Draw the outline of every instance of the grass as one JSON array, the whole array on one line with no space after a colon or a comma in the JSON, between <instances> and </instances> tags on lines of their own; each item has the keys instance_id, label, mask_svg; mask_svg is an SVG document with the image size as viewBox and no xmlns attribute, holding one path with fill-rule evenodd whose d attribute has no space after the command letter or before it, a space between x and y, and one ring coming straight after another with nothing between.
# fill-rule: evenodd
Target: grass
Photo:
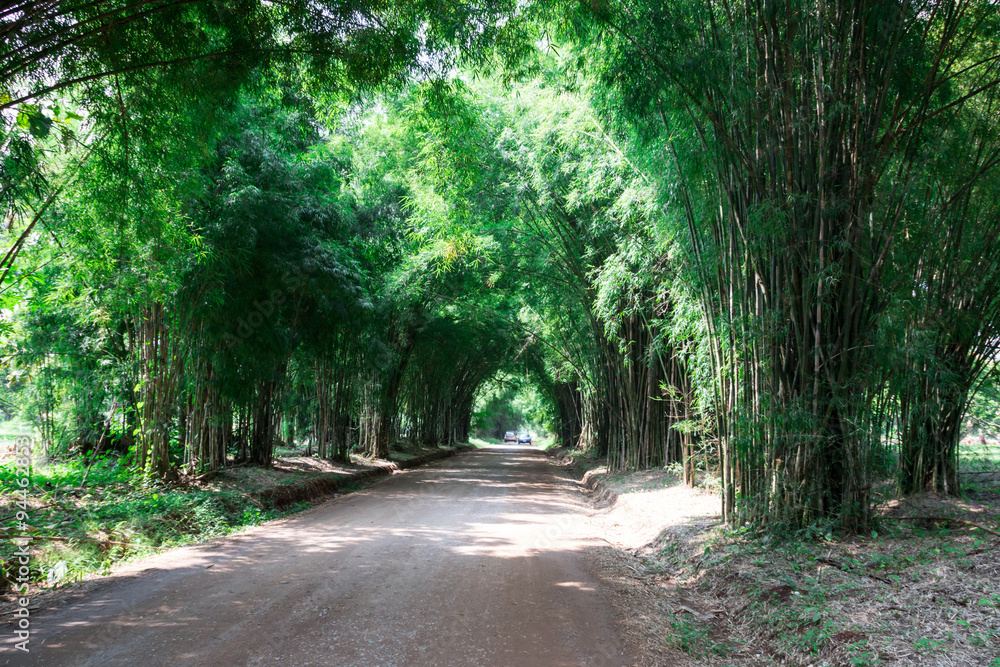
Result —
<instances>
[{"instance_id":1,"label":"grass","mask_svg":"<svg viewBox=\"0 0 1000 667\"><path fill-rule=\"evenodd\" d=\"M959 448L959 467L963 492L970 496L1000 494L1000 443L995 440L987 440L977 437L964 438Z\"/></svg>"},{"instance_id":2,"label":"grass","mask_svg":"<svg viewBox=\"0 0 1000 667\"><path fill-rule=\"evenodd\" d=\"M547 450L557 445L558 441L555 434L551 433L544 433L534 438L533 443L536 447L543 450Z\"/></svg>"},{"instance_id":3,"label":"grass","mask_svg":"<svg viewBox=\"0 0 1000 667\"><path fill-rule=\"evenodd\" d=\"M982 442L976 441L965 441L959 448L959 462L961 467L965 469L977 469L981 467L1000 471L1000 443L993 441Z\"/></svg>"},{"instance_id":4,"label":"grass","mask_svg":"<svg viewBox=\"0 0 1000 667\"><path fill-rule=\"evenodd\" d=\"M710 667L764 667L770 665L941 667L957 665L992 665L1000 653L1000 560L996 559L1000 538L961 520L996 529L1000 524L1000 500L995 495L975 501L928 494L892 500L878 506L875 526L863 535L841 534L820 525L799 531L781 531L692 519L674 520L675 507L692 507L705 494L657 493L677 477L663 469L657 478L651 471L615 475L604 480L619 496L619 508L641 509L662 521L662 533L651 542L643 531L641 541L624 539L613 528L610 539L623 542L621 578L627 588L630 612L637 621L629 627L653 653L685 652L690 663ZM646 506L632 501L643 496L659 500ZM610 515L616 527L632 515ZM634 528L645 530L647 523L636 519Z\"/></svg>"},{"instance_id":5,"label":"grass","mask_svg":"<svg viewBox=\"0 0 1000 667\"><path fill-rule=\"evenodd\" d=\"M113 454L104 454L89 469L81 458L34 463L24 526L19 525L14 460L0 465L0 527L7 536L24 533L61 539L57 540L33 540L30 579L34 590L79 580L93 573L106 573L116 563L137 559L169 548L192 544L252 527L308 507L311 499L328 492L348 493L365 485L358 475L368 475L377 467L371 462L352 455L355 466L339 466L315 459L315 468L280 465L267 469L249 466L226 468L210 481L197 484L144 483ZM9 593L16 566L16 547L10 539L0 539L0 593ZM390 459L402 462L434 450L426 448L393 449ZM304 448L279 449L278 455L305 456Z\"/></svg>"},{"instance_id":6,"label":"grass","mask_svg":"<svg viewBox=\"0 0 1000 667\"><path fill-rule=\"evenodd\" d=\"M703 536L706 540L683 549L671 544L646 560L646 572L654 577L667 572L703 610L713 608L722 616L715 626L701 618L673 614L671 643L697 659L726 654L726 660L707 659L705 665L795 664L880 665L896 656L909 656L899 665L988 664L976 661L1000 651L1000 623L995 619L1000 597L994 590L995 563L991 555L996 546L974 530L929 530L902 525L875 536L853 539L792 537L783 540L723 527Z\"/></svg>"},{"instance_id":7,"label":"grass","mask_svg":"<svg viewBox=\"0 0 1000 667\"><path fill-rule=\"evenodd\" d=\"M712 655L725 656L729 651L727 644L715 642L712 638L710 625L685 615L668 612L671 631L670 643L691 656L697 658L705 658Z\"/></svg>"},{"instance_id":8,"label":"grass","mask_svg":"<svg viewBox=\"0 0 1000 667\"><path fill-rule=\"evenodd\" d=\"M0 443L13 443L16 438L22 436L36 436L37 434L31 424L26 421L19 418L9 420L0 422Z\"/></svg>"},{"instance_id":9,"label":"grass","mask_svg":"<svg viewBox=\"0 0 1000 667\"><path fill-rule=\"evenodd\" d=\"M544 433L533 438L532 444L539 449L544 450L551 448L556 444L556 440L554 434ZM491 445L505 444L505 440L486 436L484 437L469 437L469 444L478 448L482 448Z\"/></svg>"},{"instance_id":10,"label":"grass","mask_svg":"<svg viewBox=\"0 0 1000 667\"><path fill-rule=\"evenodd\" d=\"M0 496L0 522L8 534L28 533L63 538L70 541L35 540L32 545L30 581L39 586L76 580L94 572L106 572L113 564L154 553L161 548L179 546L238 531L293 511L294 507L279 511L262 507L249 496L234 489L146 485L138 484L116 458L110 457L95 463L87 476L86 486L81 486L87 468L79 460L35 466L32 472L26 526L19 525L14 495L6 492ZM15 546L7 539L0 543L0 582L3 592L8 592L13 575ZM14 469L12 464L0 465L0 487L14 489ZM51 580L53 572L62 573L58 581Z\"/></svg>"},{"instance_id":11,"label":"grass","mask_svg":"<svg viewBox=\"0 0 1000 667\"><path fill-rule=\"evenodd\" d=\"M488 437L469 437L469 444L477 448L483 448L489 446L489 445L504 444L504 440L500 439Z\"/></svg>"}]
</instances>

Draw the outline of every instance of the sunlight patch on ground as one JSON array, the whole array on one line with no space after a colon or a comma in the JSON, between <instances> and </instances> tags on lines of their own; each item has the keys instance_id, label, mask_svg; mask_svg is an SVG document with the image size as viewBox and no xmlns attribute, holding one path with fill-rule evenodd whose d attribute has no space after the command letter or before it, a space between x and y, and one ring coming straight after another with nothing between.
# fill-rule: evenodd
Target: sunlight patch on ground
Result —
<instances>
[{"instance_id":1,"label":"sunlight patch on ground","mask_svg":"<svg viewBox=\"0 0 1000 667\"><path fill-rule=\"evenodd\" d=\"M687 488L668 472L660 470L641 473L641 479L636 475L629 475L627 483L619 480L604 480L604 485L619 494L614 504L607 509L595 511L591 519L609 542L622 549L635 550L655 541L662 531L668 527L687 523L690 519L718 517L720 510L720 501L717 495Z\"/></svg>"},{"instance_id":2,"label":"sunlight patch on ground","mask_svg":"<svg viewBox=\"0 0 1000 667\"><path fill-rule=\"evenodd\" d=\"M584 591L590 592L594 592L595 590L592 586L584 582L570 581L565 582L560 582L553 585L560 587L575 588Z\"/></svg>"}]
</instances>

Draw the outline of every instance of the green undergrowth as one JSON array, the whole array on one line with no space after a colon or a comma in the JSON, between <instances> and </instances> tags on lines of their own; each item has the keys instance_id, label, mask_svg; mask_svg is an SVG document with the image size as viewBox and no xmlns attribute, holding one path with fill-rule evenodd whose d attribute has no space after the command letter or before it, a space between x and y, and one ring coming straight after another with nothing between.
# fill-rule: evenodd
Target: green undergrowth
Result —
<instances>
[{"instance_id":1,"label":"green undergrowth","mask_svg":"<svg viewBox=\"0 0 1000 667\"><path fill-rule=\"evenodd\" d=\"M549 453L557 455L560 459L579 474L584 474L589 471L607 466L607 460L606 456L600 456L590 449L581 449L577 448L569 449L563 449L557 446L554 446L547 449Z\"/></svg>"},{"instance_id":2,"label":"green undergrowth","mask_svg":"<svg viewBox=\"0 0 1000 667\"><path fill-rule=\"evenodd\" d=\"M743 528L720 527L691 536L662 534L655 548L642 558L646 575L667 583L682 604L667 612L668 642L708 665L889 665L899 654L913 658L904 664L991 664L991 656L1000 655L1000 597L995 584L995 553L1000 544L996 537L975 527L951 522L898 522L887 520L869 536L838 536L821 530L780 537ZM992 518L979 519L994 524L996 508L988 508Z\"/></svg>"},{"instance_id":3,"label":"green undergrowth","mask_svg":"<svg viewBox=\"0 0 1000 667\"><path fill-rule=\"evenodd\" d=\"M538 449L543 450L547 450L555 447L558 443L552 434L544 433L543 434L534 436L532 444ZM506 444L503 439L486 436L480 437L476 436L469 439L469 444L477 448L482 448L491 445L501 445Z\"/></svg>"},{"instance_id":4,"label":"green undergrowth","mask_svg":"<svg viewBox=\"0 0 1000 667\"><path fill-rule=\"evenodd\" d=\"M17 486L13 461L0 465L0 513L0 593L10 594L16 569L12 535L29 534L36 536L31 545L30 584L35 587L63 585L94 573L107 573L113 565L158 553L167 548L179 547L234 533L309 507L314 500L333 492L346 494L364 487L368 480L357 476L378 474L377 465L388 463L352 457L354 465L338 472L280 467L267 469L250 466L236 466L224 469L200 482L184 484L144 483L115 456L105 456L89 467L79 458L33 466L24 526L17 517L19 497L12 492ZM437 451L432 447L393 449L390 460L403 462ZM305 451L289 450L285 455L304 456Z\"/></svg>"},{"instance_id":5,"label":"green undergrowth","mask_svg":"<svg viewBox=\"0 0 1000 667\"><path fill-rule=\"evenodd\" d=\"M959 450L959 459L962 488L963 493L967 496L974 497L1000 494L1000 444L995 440L988 440L977 438L966 438Z\"/></svg>"},{"instance_id":6,"label":"green undergrowth","mask_svg":"<svg viewBox=\"0 0 1000 667\"><path fill-rule=\"evenodd\" d=\"M662 468L657 468L635 471L611 471L601 482L619 495L631 493L638 493L676 486L682 484L683 470L680 463L672 463ZM703 466L698 465L694 470L695 483L691 488L716 493L720 487L718 478L710 473L706 474Z\"/></svg>"},{"instance_id":7,"label":"green undergrowth","mask_svg":"<svg viewBox=\"0 0 1000 667\"><path fill-rule=\"evenodd\" d=\"M403 462L408 461L430 454L441 451L450 451L459 448L468 443L462 443L453 447L425 445L426 446L402 446L391 449L389 460L395 462Z\"/></svg>"},{"instance_id":8,"label":"green undergrowth","mask_svg":"<svg viewBox=\"0 0 1000 667\"><path fill-rule=\"evenodd\" d=\"M490 445L504 444L504 440L490 437L469 437L469 444L477 449L486 447Z\"/></svg>"},{"instance_id":9,"label":"green undergrowth","mask_svg":"<svg viewBox=\"0 0 1000 667\"><path fill-rule=\"evenodd\" d=\"M77 459L34 465L24 526L17 517L19 497L12 492L17 486L13 461L0 466L0 526L5 538L0 540L0 592L10 594L16 569L14 534L38 535L32 542L29 580L33 587L63 585L94 573L107 573L113 565L158 553L164 549L198 543L212 538L231 534L306 508L312 500L329 492L348 493L362 488L365 482L351 476L365 468L337 473L241 466L225 469L206 482L195 484L143 483L115 457L109 455L90 466ZM433 450L429 449L392 451L392 460L405 461Z\"/></svg>"},{"instance_id":10,"label":"green undergrowth","mask_svg":"<svg viewBox=\"0 0 1000 667\"><path fill-rule=\"evenodd\" d=\"M14 470L11 464L0 466L0 485L5 491L0 498L0 524L6 536L25 533L59 539L34 538L31 545L30 578L32 586L60 585L80 579L91 573L106 573L114 564L150 555L163 549L196 543L254 526L305 507L305 503L292 504L279 510L262 503L246 493L222 483L200 486L186 486L138 483L131 478L129 471L112 458L95 464L88 473L85 466L76 461L35 467L32 473L26 525L21 526L17 518L17 498L9 491L15 488ZM15 570L14 545L10 538L0 539L0 591L9 594Z\"/></svg>"}]
</instances>

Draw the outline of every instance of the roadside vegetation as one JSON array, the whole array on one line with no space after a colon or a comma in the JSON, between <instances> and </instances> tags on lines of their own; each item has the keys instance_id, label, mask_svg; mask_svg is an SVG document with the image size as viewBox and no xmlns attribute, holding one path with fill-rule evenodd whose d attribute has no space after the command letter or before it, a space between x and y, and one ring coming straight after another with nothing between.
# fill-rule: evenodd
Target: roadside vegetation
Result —
<instances>
[{"instance_id":1,"label":"roadside vegetation","mask_svg":"<svg viewBox=\"0 0 1000 667\"><path fill-rule=\"evenodd\" d=\"M1000 539L985 530L962 523L970 517L977 523L996 526L1000 517L1000 504L933 500L880 509L879 530L863 538L799 535L778 538L725 529L709 531L689 540L674 540L668 532L640 560L648 576L656 583L668 583L673 592L667 600L670 643L704 664L730 665L773 664L877 665L995 665L1000 645L1000 603L995 584L998 571L996 552Z\"/></svg>"},{"instance_id":2,"label":"roadside vegetation","mask_svg":"<svg viewBox=\"0 0 1000 667\"><path fill-rule=\"evenodd\" d=\"M165 484L135 485L129 470L114 458L87 466L71 463L55 464L38 468L34 478L36 491L34 501L28 508L29 522L25 532L51 535L54 539L35 542L31 577L39 586L70 583L92 573L105 573L115 563L156 553L160 549L187 544L230 533L278 517L281 511L263 505L231 485L177 487ZM16 563L13 544L6 539L2 545L3 581L8 587L15 577ZM0 472L2 483L13 484L12 471L7 465ZM8 533L13 530L12 516L4 516Z\"/></svg>"},{"instance_id":3,"label":"roadside vegetation","mask_svg":"<svg viewBox=\"0 0 1000 667\"><path fill-rule=\"evenodd\" d=\"M660 470L609 473L606 467L593 467L583 456L571 459L590 490L595 528L611 545L604 557L607 587L623 616L625 637L641 657L637 664L745 666L770 665L996 665L1000 649L1000 599L994 582L1000 572L996 552L1000 545L1000 494L956 499L930 493L888 500L876 509L876 526L870 534L850 536L824 529L781 533L725 524L720 520L717 491L684 485L680 471Z\"/></svg>"},{"instance_id":4,"label":"roadside vegetation","mask_svg":"<svg viewBox=\"0 0 1000 667\"><path fill-rule=\"evenodd\" d=\"M349 463L334 462L309 455L301 448L278 448L272 467L238 466L176 482L144 481L136 477L123 456L107 455L88 461L73 457L36 466L32 477L34 493L27 508L28 524L21 527L13 515L20 508L12 503L5 506L3 536L29 534L37 536L31 560L31 593L60 587L97 574L108 574L113 566L179 546L190 545L243 530L307 508L318 501L356 491L398 467L407 467L458 451L454 448L407 447L391 451L389 459L373 459L354 454ZM0 541L0 581L6 591L15 578L17 560L12 539ZM17 486L12 465L0 465L0 483L10 488Z\"/></svg>"},{"instance_id":5,"label":"roadside vegetation","mask_svg":"<svg viewBox=\"0 0 1000 667\"><path fill-rule=\"evenodd\" d=\"M883 539L921 542L921 536L885 526L888 504L927 494L989 503L999 487L1000 365L1000 19L991 0L720 3L714 0L602 2L485 0L310 3L116 1L15 6L0 13L0 355L0 406L10 434L32 440L31 506L49 512L7 531L32 533L46 554L64 548L59 537L102 535L149 548L230 530L274 516L219 484L232 475L280 468L281 447L331 466L500 438L505 430L529 430L613 473L668 469L686 485L716 492L722 520L733 534L776 540L870 540L873 555ZM0 511L12 517L14 464L7 462ZM823 633L820 620L801 620L804 635Z\"/></svg>"}]
</instances>

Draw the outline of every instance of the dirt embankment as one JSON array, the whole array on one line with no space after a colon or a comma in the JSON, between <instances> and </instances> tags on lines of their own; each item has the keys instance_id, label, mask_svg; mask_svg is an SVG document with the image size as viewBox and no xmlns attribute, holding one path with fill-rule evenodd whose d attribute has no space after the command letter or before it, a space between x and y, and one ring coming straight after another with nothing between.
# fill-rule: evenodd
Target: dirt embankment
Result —
<instances>
[{"instance_id":1,"label":"dirt embankment","mask_svg":"<svg viewBox=\"0 0 1000 667\"><path fill-rule=\"evenodd\" d=\"M781 539L720 524L718 496L684 486L664 470L613 476L584 464L575 474L594 500L591 519L610 545L604 556L605 576L622 623L625 639L644 665L755 666L773 665L858 666L870 665L1000 667L1000 557L1000 540L992 533L1000 523L1000 497L966 501L929 496L889 501L878 508L879 521L872 535L802 534Z\"/></svg>"},{"instance_id":2,"label":"dirt embankment","mask_svg":"<svg viewBox=\"0 0 1000 667\"><path fill-rule=\"evenodd\" d=\"M292 474L291 480L273 482L261 489L250 492L251 497L265 505L280 508L299 502L308 502L327 496L354 490L378 478L449 457L461 452L472 451L471 446L451 449L420 450L404 458L376 461L362 465L344 466L311 457L287 457L276 460L275 470ZM239 473L231 475L235 479L239 479Z\"/></svg>"}]
</instances>

